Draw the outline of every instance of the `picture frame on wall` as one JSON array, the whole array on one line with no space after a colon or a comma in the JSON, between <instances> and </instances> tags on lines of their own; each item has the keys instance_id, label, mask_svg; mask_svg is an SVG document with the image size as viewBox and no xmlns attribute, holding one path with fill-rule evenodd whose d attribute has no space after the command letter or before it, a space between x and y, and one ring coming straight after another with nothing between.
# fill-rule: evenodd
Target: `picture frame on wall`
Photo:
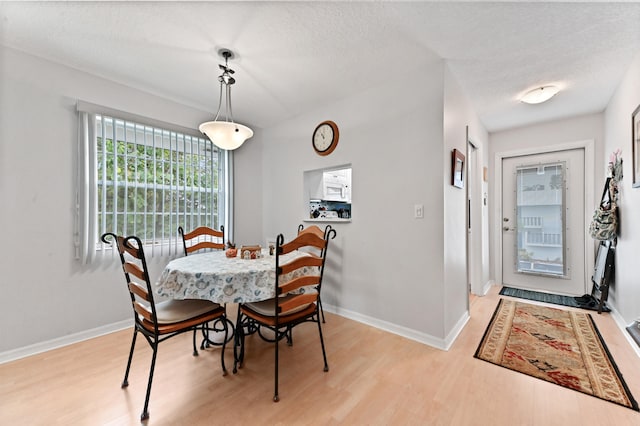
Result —
<instances>
[{"instance_id":1,"label":"picture frame on wall","mask_svg":"<svg viewBox=\"0 0 640 426\"><path fill-rule=\"evenodd\" d=\"M632 163L633 177L632 186L636 188L640 187L640 104L632 114Z\"/></svg>"},{"instance_id":2,"label":"picture frame on wall","mask_svg":"<svg viewBox=\"0 0 640 426\"><path fill-rule=\"evenodd\" d=\"M464 181L465 159L465 155L460 151L455 148L452 152L452 185L459 188L464 188Z\"/></svg>"}]
</instances>

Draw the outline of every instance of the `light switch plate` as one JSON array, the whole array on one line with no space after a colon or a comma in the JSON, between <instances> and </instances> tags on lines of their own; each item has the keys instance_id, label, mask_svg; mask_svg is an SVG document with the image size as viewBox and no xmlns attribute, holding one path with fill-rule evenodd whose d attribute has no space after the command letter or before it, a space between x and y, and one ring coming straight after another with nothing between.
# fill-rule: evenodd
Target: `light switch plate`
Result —
<instances>
[{"instance_id":1,"label":"light switch plate","mask_svg":"<svg viewBox=\"0 0 640 426\"><path fill-rule=\"evenodd\" d=\"M414 217L416 218L420 218L420 219L424 217L424 206L421 204L416 204L414 207Z\"/></svg>"}]
</instances>

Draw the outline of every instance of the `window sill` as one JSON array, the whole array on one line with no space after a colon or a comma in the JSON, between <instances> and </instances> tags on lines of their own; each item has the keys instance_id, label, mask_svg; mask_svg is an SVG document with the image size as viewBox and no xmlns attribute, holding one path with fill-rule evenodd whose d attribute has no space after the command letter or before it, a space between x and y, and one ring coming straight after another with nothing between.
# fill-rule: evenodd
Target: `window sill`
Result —
<instances>
[{"instance_id":1,"label":"window sill","mask_svg":"<svg viewBox=\"0 0 640 426\"><path fill-rule=\"evenodd\" d=\"M308 218L310 219L303 219L303 222L329 222L333 223L342 222L347 223L351 222L351 218L347 219L341 218L316 218L312 219Z\"/></svg>"}]
</instances>

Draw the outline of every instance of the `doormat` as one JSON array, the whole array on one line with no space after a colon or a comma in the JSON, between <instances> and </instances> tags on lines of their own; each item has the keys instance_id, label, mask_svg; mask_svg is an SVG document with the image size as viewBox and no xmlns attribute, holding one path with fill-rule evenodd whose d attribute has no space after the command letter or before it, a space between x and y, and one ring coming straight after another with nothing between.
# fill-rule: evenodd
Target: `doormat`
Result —
<instances>
[{"instance_id":1,"label":"doormat","mask_svg":"<svg viewBox=\"0 0 640 426\"><path fill-rule=\"evenodd\" d=\"M597 311L598 309L598 303L594 298L589 295L579 297L575 297L562 295L552 294L503 286L499 293L501 295L542 302L559 305ZM602 310L604 312L609 312L611 311L604 303Z\"/></svg>"},{"instance_id":2,"label":"doormat","mask_svg":"<svg viewBox=\"0 0 640 426\"><path fill-rule=\"evenodd\" d=\"M591 314L577 311L571 311L529 304L501 298L474 357L479 359L605 400L639 411L638 405L631 394L594 323Z\"/></svg>"}]
</instances>

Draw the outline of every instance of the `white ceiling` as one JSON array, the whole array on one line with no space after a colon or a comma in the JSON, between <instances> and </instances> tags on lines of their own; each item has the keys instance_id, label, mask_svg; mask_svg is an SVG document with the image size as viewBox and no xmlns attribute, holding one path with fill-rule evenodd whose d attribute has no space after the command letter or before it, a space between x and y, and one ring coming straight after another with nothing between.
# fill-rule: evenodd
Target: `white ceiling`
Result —
<instances>
[{"instance_id":1,"label":"white ceiling","mask_svg":"<svg viewBox=\"0 0 640 426\"><path fill-rule=\"evenodd\" d=\"M1 1L0 6L0 44L39 56L214 113L218 103L219 47L231 48L238 55L229 65L236 70L237 83L233 88L234 119L252 126L267 127L306 111L379 85L390 79L402 79L406 70L418 69L435 60L445 59L463 90L468 96L483 123L490 132L558 118L603 111L634 56L640 53L640 3L589 2L585 3L499 2L287 2L12 2ZM517 98L528 89L550 83L559 85L563 90L548 103L535 106L520 103Z\"/></svg>"}]
</instances>

